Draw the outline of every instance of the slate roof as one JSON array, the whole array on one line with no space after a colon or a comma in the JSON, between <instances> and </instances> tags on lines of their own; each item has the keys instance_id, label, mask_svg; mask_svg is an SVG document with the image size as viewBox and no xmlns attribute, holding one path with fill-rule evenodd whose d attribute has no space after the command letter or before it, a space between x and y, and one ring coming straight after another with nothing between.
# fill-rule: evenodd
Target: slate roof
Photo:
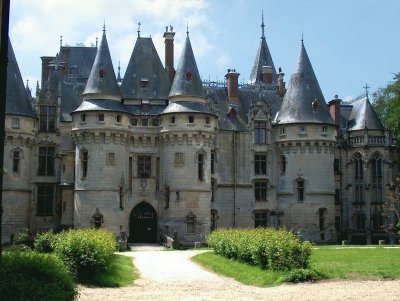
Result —
<instances>
[{"instance_id":1,"label":"slate roof","mask_svg":"<svg viewBox=\"0 0 400 301\"><path fill-rule=\"evenodd\" d=\"M348 120L348 130L362 130L366 128L373 130L384 130L384 126L373 108L368 98L366 97L353 103L352 106L353 106Z\"/></svg>"},{"instance_id":2,"label":"slate roof","mask_svg":"<svg viewBox=\"0 0 400 301\"><path fill-rule=\"evenodd\" d=\"M204 98L205 94L203 89L201 80L193 52L189 36L187 36L175 75L169 95L170 99L176 96L191 96Z\"/></svg>"},{"instance_id":3,"label":"slate roof","mask_svg":"<svg viewBox=\"0 0 400 301\"><path fill-rule=\"evenodd\" d=\"M25 88L14 52L9 38L8 40L8 53L7 76L6 99L6 114L25 116L32 117L36 117L33 111L32 106Z\"/></svg>"},{"instance_id":4,"label":"slate roof","mask_svg":"<svg viewBox=\"0 0 400 301\"><path fill-rule=\"evenodd\" d=\"M275 67L273 62L272 57L267 44L264 33L264 21L262 21L262 35L260 40L260 44L258 49L250 77L249 83L252 84L261 83L263 78L262 71L262 66L272 66L272 82L275 83L277 82L277 75Z\"/></svg>"},{"instance_id":5,"label":"slate roof","mask_svg":"<svg viewBox=\"0 0 400 301\"><path fill-rule=\"evenodd\" d=\"M121 86L122 99L168 99L168 95L170 90L171 84L167 74L162 64L151 38L138 37L131 55ZM141 82L143 79L148 81L146 89L141 87Z\"/></svg>"},{"instance_id":6,"label":"slate roof","mask_svg":"<svg viewBox=\"0 0 400 301\"><path fill-rule=\"evenodd\" d=\"M66 69L66 73L67 75L65 79L67 81L75 81L84 83L88 80L97 52L97 47L80 47L62 46L60 52L67 57L65 57Z\"/></svg>"},{"instance_id":7,"label":"slate roof","mask_svg":"<svg viewBox=\"0 0 400 301\"><path fill-rule=\"evenodd\" d=\"M121 96L120 90L117 82L111 58L104 28L103 30L103 34L100 45L97 52L96 57L87 82L83 95L84 99L97 98L101 95L106 95L113 98L120 100Z\"/></svg>"},{"instance_id":8,"label":"slate roof","mask_svg":"<svg viewBox=\"0 0 400 301\"><path fill-rule=\"evenodd\" d=\"M121 102L116 100L92 99L87 99L89 100L84 100L81 104L73 113L75 113L87 111L108 111L119 112L128 113L126 106L124 106Z\"/></svg>"},{"instance_id":9,"label":"slate roof","mask_svg":"<svg viewBox=\"0 0 400 301\"><path fill-rule=\"evenodd\" d=\"M302 41L299 56L292 75L278 115L274 121L278 124L303 123L313 123L334 124L334 123L328 110L325 100L314 72L310 61L303 43ZM318 109L313 109L312 104L315 99L318 103Z\"/></svg>"},{"instance_id":10,"label":"slate roof","mask_svg":"<svg viewBox=\"0 0 400 301\"><path fill-rule=\"evenodd\" d=\"M162 114L181 113L203 113L205 114L216 115L210 111L206 104L197 102L185 101L178 101L176 102L171 102L162 112Z\"/></svg>"}]
</instances>

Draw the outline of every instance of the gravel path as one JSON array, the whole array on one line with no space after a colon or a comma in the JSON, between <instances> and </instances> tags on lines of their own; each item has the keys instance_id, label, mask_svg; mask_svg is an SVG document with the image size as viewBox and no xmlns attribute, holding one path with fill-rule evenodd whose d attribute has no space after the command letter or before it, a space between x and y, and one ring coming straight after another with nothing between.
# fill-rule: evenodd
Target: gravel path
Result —
<instances>
[{"instance_id":1,"label":"gravel path","mask_svg":"<svg viewBox=\"0 0 400 301\"><path fill-rule=\"evenodd\" d=\"M400 281L355 281L321 282L313 284L302 284L290 285L286 284L269 288L261 288L243 285L229 278L219 276L204 270L199 266L191 262L189 258L203 251L149 251L127 252L123 255L133 256L135 265L139 271L141 277L130 287L114 289L104 288L91 288L80 286L80 296L79 301L119 301L138 300L142 301L173 300L197 301L214 300L228 301L241 300L360 300L395 300L400 301Z\"/></svg>"}]
</instances>

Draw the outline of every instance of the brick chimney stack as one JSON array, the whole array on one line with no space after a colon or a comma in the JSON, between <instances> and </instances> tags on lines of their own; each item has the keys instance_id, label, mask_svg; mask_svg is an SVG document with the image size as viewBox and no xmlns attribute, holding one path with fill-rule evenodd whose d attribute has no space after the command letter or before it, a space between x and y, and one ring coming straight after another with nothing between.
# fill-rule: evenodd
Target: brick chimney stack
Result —
<instances>
[{"instance_id":1,"label":"brick chimney stack","mask_svg":"<svg viewBox=\"0 0 400 301\"><path fill-rule=\"evenodd\" d=\"M41 87L44 87L44 82L48 80L49 75L50 71L49 64L56 58L54 57L47 56L43 56L41 57L42 63L42 70L41 83Z\"/></svg>"},{"instance_id":2,"label":"brick chimney stack","mask_svg":"<svg viewBox=\"0 0 400 301\"><path fill-rule=\"evenodd\" d=\"M331 116L335 123L339 128L340 130L340 103L343 101L337 97L339 96L337 95L335 95L333 100L329 101L328 105Z\"/></svg>"},{"instance_id":3,"label":"brick chimney stack","mask_svg":"<svg viewBox=\"0 0 400 301\"><path fill-rule=\"evenodd\" d=\"M169 32L168 30L168 26L166 26L166 31L165 31L163 36L165 39L165 68L168 74L169 78L172 84L175 75L174 62L174 38L175 32L173 32L173 28L171 25L169 28Z\"/></svg>"},{"instance_id":4,"label":"brick chimney stack","mask_svg":"<svg viewBox=\"0 0 400 301\"><path fill-rule=\"evenodd\" d=\"M272 84L272 74L273 70L271 66L262 66L262 82L265 84Z\"/></svg>"},{"instance_id":5,"label":"brick chimney stack","mask_svg":"<svg viewBox=\"0 0 400 301\"><path fill-rule=\"evenodd\" d=\"M280 97L283 97L285 94L286 93L285 82L283 81L284 77L285 74L283 73L281 68L279 66L278 81L278 92Z\"/></svg>"},{"instance_id":6,"label":"brick chimney stack","mask_svg":"<svg viewBox=\"0 0 400 301\"><path fill-rule=\"evenodd\" d=\"M230 103L238 104L239 99L239 95L238 82L239 73L237 73L235 69L228 69L226 74L225 77L227 82L227 86L228 98Z\"/></svg>"}]
</instances>

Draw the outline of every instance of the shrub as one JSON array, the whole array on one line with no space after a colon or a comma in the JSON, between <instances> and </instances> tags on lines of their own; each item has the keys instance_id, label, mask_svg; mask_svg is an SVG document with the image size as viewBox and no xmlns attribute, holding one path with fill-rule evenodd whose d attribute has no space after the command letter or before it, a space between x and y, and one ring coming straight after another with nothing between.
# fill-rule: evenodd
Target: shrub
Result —
<instances>
[{"instance_id":1,"label":"shrub","mask_svg":"<svg viewBox=\"0 0 400 301\"><path fill-rule=\"evenodd\" d=\"M286 282L298 283L303 282L313 282L326 278L324 275L317 271L312 269L295 269L291 271L290 271L284 276L283 281Z\"/></svg>"},{"instance_id":2,"label":"shrub","mask_svg":"<svg viewBox=\"0 0 400 301\"><path fill-rule=\"evenodd\" d=\"M49 231L41 233L38 233L35 237L34 244L34 248L37 252L44 253L50 253L54 251L54 247L56 242L56 236L52 230Z\"/></svg>"},{"instance_id":3,"label":"shrub","mask_svg":"<svg viewBox=\"0 0 400 301\"><path fill-rule=\"evenodd\" d=\"M214 252L225 257L257 265L265 269L280 270L288 270L308 267L311 254L311 248L309 243L301 243L293 233L285 229L258 228L256 229L219 229L210 233L207 237L207 242Z\"/></svg>"},{"instance_id":4,"label":"shrub","mask_svg":"<svg viewBox=\"0 0 400 301\"><path fill-rule=\"evenodd\" d=\"M71 230L63 232L57 235L57 239L54 245L54 253L61 258L64 262L73 272L77 274L78 278L87 273L91 273L96 271L105 269L109 266L111 257L116 249L116 241L113 234L103 229L83 229L79 230Z\"/></svg>"},{"instance_id":5,"label":"shrub","mask_svg":"<svg viewBox=\"0 0 400 301\"><path fill-rule=\"evenodd\" d=\"M41 254L34 252L25 253L17 252L5 252L1 259L0 270L0 299L11 301L18 300L31 301L35 300L46 301L66 301L75 300L78 293L72 277L63 262L55 256L50 254Z\"/></svg>"}]
</instances>

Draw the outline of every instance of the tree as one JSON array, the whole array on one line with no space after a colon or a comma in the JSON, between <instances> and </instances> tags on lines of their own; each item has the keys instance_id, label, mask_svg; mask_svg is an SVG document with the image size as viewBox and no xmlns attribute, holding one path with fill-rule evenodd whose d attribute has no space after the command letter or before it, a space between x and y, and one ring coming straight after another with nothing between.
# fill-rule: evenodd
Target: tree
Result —
<instances>
[{"instance_id":1,"label":"tree","mask_svg":"<svg viewBox=\"0 0 400 301\"><path fill-rule=\"evenodd\" d=\"M400 175L396 178L395 183L391 184L389 188L389 192L387 193L386 198L384 205L384 210L383 217L388 221L384 227L386 231L395 235L399 237L400 235Z\"/></svg>"},{"instance_id":2,"label":"tree","mask_svg":"<svg viewBox=\"0 0 400 301\"><path fill-rule=\"evenodd\" d=\"M389 83L386 87L378 89L373 95L374 101L373 105L375 110L383 122L385 126L392 134L396 139L398 144L400 141L400 81L400 72L394 75L393 81Z\"/></svg>"}]
</instances>

